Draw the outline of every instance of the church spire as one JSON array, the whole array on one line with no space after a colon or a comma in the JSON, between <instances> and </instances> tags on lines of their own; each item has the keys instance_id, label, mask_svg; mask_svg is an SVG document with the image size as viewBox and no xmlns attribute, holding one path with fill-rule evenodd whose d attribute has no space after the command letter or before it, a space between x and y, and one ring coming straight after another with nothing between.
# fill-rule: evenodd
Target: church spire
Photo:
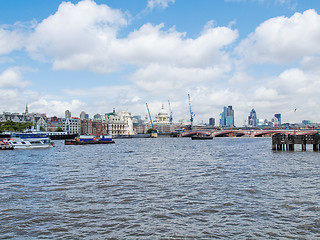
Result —
<instances>
[{"instance_id":1,"label":"church spire","mask_svg":"<svg viewBox=\"0 0 320 240\"><path fill-rule=\"evenodd\" d=\"M28 104L26 104L25 114L27 115L28 113Z\"/></svg>"}]
</instances>

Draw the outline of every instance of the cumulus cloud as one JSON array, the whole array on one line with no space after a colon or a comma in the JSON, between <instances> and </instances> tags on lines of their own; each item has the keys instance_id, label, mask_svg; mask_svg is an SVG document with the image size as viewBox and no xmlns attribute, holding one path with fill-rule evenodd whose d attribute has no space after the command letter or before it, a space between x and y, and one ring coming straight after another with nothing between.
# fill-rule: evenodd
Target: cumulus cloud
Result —
<instances>
[{"instance_id":1,"label":"cumulus cloud","mask_svg":"<svg viewBox=\"0 0 320 240\"><path fill-rule=\"evenodd\" d=\"M168 7L170 3L174 3L176 1L174 0L148 0L147 7L148 9L152 10L157 7L163 9L167 8Z\"/></svg>"},{"instance_id":2,"label":"cumulus cloud","mask_svg":"<svg viewBox=\"0 0 320 240\"><path fill-rule=\"evenodd\" d=\"M76 113L80 114L81 110L85 105L83 102L77 99L74 99L70 101L64 101L58 100L57 96L56 95L56 99L51 99L50 97L46 96L42 96L38 93L34 93L37 98L32 98L31 102L32 101L29 105L29 109L32 111L36 110L38 112L46 113L50 116L54 115L59 116L61 116L67 109L71 111L74 114L71 116L80 116ZM50 111L48 114L48 110Z\"/></svg>"},{"instance_id":3,"label":"cumulus cloud","mask_svg":"<svg viewBox=\"0 0 320 240\"><path fill-rule=\"evenodd\" d=\"M234 41L238 36L238 32L225 27L209 28L196 39L185 38L185 33L178 32L173 28L166 31L162 30L164 26L163 24L155 26L148 23L144 25L139 29L131 33L127 38L115 41L112 49L115 53L112 55L117 55L119 60L129 63L139 65L146 65L151 63L168 64L184 67L203 67L203 68L228 61L226 53L221 49Z\"/></svg>"},{"instance_id":4,"label":"cumulus cloud","mask_svg":"<svg viewBox=\"0 0 320 240\"><path fill-rule=\"evenodd\" d=\"M138 70L131 76L131 80L140 88L147 92L151 93L153 95L162 95L168 93L168 92L177 90L186 92L190 89L194 88L200 84L206 83L209 85L213 84L217 80L224 77L224 73L229 70L230 66L220 67L196 68L178 67L156 64L151 64L146 67Z\"/></svg>"},{"instance_id":5,"label":"cumulus cloud","mask_svg":"<svg viewBox=\"0 0 320 240\"><path fill-rule=\"evenodd\" d=\"M0 88L6 89L7 88L24 88L31 83L23 80L22 73L22 69L18 67L13 67L15 68L10 68L5 70L5 71L0 74Z\"/></svg>"},{"instance_id":6,"label":"cumulus cloud","mask_svg":"<svg viewBox=\"0 0 320 240\"><path fill-rule=\"evenodd\" d=\"M176 31L174 27L168 30L164 30L164 24L154 25L147 23L142 26L125 37L119 39L118 34L119 29L127 24L127 18L121 11L112 9L105 5L97 5L94 1L86 0L75 4L63 2L56 13L39 23L29 40L27 47L28 52L34 57L40 57L53 62L54 69L66 69L70 70L85 69L95 72L106 73L118 70L122 64L132 64L137 66L157 63L166 64L170 64L183 67L207 67L213 64L224 64L228 61L228 56L222 49L233 42L238 36L238 31L225 27L213 27L208 25L198 38L193 39L191 38L186 38L186 34Z\"/></svg>"},{"instance_id":7,"label":"cumulus cloud","mask_svg":"<svg viewBox=\"0 0 320 240\"><path fill-rule=\"evenodd\" d=\"M69 2L63 2L56 13L39 23L29 40L27 48L28 52L34 57L46 57L53 61L54 69L68 69L73 70L86 68L92 71L103 72L108 72L113 71L113 59L108 54L108 49L110 44L116 37L117 32L121 26L125 26L127 22L126 16L121 11L112 9L105 5L97 5L94 1L88 0L84 0L77 4L73 4Z\"/></svg>"},{"instance_id":8,"label":"cumulus cloud","mask_svg":"<svg viewBox=\"0 0 320 240\"><path fill-rule=\"evenodd\" d=\"M16 31L12 30L7 30L3 28L0 27L0 55L8 54L9 53L15 50L17 50L21 49L23 45L22 36L21 34Z\"/></svg>"},{"instance_id":9,"label":"cumulus cloud","mask_svg":"<svg viewBox=\"0 0 320 240\"><path fill-rule=\"evenodd\" d=\"M296 13L290 18L282 16L273 18L266 21L259 25L253 33L252 33L244 40L240 44L236 49L236 52L247 61L251 62L264 63L285 64L294 62L305 56L320 54L320 47L319 43L320 39L320 17L315 10L310 9L302 13Z\"/></svg>"}]
</instances>

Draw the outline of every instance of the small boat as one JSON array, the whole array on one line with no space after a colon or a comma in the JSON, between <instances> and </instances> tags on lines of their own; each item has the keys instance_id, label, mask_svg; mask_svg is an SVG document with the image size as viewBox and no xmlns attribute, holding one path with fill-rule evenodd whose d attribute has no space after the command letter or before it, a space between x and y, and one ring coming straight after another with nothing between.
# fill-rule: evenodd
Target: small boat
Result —
<instances>
[{"instance_id":1,"label":"small boat","mask_svg":"<svg viewBox=\"0 0 320 240\"><path fill-rule=\"evenodd\" d=\"M195 135L190 138L193 140L209 140L213 139L213 137L209 135Z\"/></svg>"},{"instance_id":2,"label":"small boat","mask_svg":"<svg viewBox=\"0 0 320 240\"><path fill-rule=\"evenodd\" d=\"M13 145L8 142L5 140L0 140L0 150L12 150L14 149Z\"/></svg>"},{"instance_id":3,"label":"small boat","mask_svg":"<svg viewBox=\"0 0 320 240\"><path fill-rule=\"evenodd\" d=\"M65 145L80 145L97 144L107 144L116 143L112 140L112 136L107 135L103 135L99 137L84 135L80 135L80 136L70 140L68 139L65 140Z\"/></svg>"}]
</instances>

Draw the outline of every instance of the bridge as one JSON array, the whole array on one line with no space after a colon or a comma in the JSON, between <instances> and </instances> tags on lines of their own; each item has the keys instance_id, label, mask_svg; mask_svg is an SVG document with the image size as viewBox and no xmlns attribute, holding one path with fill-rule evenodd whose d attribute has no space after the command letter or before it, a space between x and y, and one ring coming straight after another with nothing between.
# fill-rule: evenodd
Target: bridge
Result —
<instances>
[{"instance_id":1,"label":"bridge","mask_svg":"<svg viewBox=\"0 0 320 240\"><path fill-rule=\"evenodd\" d=\"M203 131L186 131L188 132L184 132L180 133L179 137L191 137L196 135L199 136L199 135L206 136L213 136L211 132Z\"/></svg>"},{"instance_id":2,"label":"bridge","mask_svg":"<svg viewBox=\"0 0 320 240\"><path fill-rule=\"evenodd\" d=\"M241 137L243 136L254 137L271 136L278 133L286 135L311 135L320 133L320 130L308 130L310 129L302 130L286 130L282 129L262 130L251 130L235 129L232 129L228 130L224 130L202 131L192 131L184 132L180 133L180 137L190 137L196 135L204 135L216 137Z\"/></svg>"}]
</instances>

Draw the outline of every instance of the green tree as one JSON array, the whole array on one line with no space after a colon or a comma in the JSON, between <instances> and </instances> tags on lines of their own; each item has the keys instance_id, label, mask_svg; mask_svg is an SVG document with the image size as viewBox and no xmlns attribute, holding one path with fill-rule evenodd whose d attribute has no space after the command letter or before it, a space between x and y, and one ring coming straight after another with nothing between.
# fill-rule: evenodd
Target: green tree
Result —
<instances>
[{"instance_id":1,"label":"green tree","mask_svg":"<svg viewBox=\"0 0 320 240\"><path fill-rule=\"evenodd\" d=\"M54 131L57 132L63 132L63 129L60 127L59 127Z\"/></svg>"},{"instance_id":2,"label":"green tree","mask_svg":"<svg viewBox=\"0 0 320 240\"><path fill-rule=\"evenodd\" d=\"M0 132L7 131L21 132L26 129L32 126L32 123L30 122L23 123L15 122L9 120L7 121L1 125L0 130Z\"/></svg>"}]
</instances>

